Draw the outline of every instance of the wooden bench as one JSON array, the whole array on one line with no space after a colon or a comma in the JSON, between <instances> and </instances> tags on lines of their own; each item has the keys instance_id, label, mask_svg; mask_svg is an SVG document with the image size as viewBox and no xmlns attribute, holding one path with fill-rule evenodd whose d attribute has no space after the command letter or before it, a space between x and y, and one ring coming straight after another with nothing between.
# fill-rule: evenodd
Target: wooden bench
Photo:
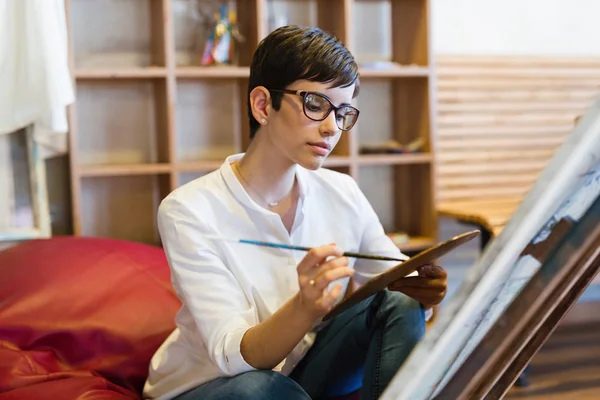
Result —
<instances>
[{"instance_id":1,"label":"wooden bench","mask_svg":"<svg viewBox=\"0 0 600 400\"><path fill-rule=\"evenodd\" d=\"M520 57L444 56L437 59L438 86L437 133L437 209L440 215L479 226L482 230L482 247L500 232L557 149L571 131L575 118L583 112L600 92L600 59L581 59Z\"/></svg>"}]
</instances>

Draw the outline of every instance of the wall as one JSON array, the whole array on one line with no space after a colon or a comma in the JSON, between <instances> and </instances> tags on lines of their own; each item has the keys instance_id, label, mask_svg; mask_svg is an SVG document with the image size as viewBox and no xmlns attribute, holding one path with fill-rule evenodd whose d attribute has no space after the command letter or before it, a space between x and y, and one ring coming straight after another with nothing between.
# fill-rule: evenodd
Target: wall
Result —
<instances>
[{"instance_id":1,"label":"wall","mask_svg":"<svg viewBox=\"0 0 600 400\"><path fill-rule=\"evenodd\" d=\"M600 15L600 1L596 0L432 0L433 38L434 53L468 55L475 54L573 56L600 56L600 40L598 40L598 15Z\"/></svg>"}]
</instances>

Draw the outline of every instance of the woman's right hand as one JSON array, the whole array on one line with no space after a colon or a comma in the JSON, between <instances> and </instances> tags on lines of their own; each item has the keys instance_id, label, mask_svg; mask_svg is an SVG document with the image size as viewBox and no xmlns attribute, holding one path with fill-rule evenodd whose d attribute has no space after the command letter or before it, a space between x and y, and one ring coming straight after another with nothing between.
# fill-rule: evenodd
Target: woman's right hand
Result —
<instances>
[{"instance_id":1,"label":"woman's right hand","mask_svg":"<svg viewBox=\"0 0 600 400\"><path fill-rule=\"evenodd\" d=\"M297 266L297 270L299 282L300 290L298 294L298 298L303 309L316 319L325 315L331 310L339 297L343 288L342 284L336 284L330 291L328 288L329 284L334 281L346 277L350 277L354 274L354 270L348 267L348 258L343 256L343 250L339 248L334 244L331 244L311 249Z\"/></svg>"}]
</instances>

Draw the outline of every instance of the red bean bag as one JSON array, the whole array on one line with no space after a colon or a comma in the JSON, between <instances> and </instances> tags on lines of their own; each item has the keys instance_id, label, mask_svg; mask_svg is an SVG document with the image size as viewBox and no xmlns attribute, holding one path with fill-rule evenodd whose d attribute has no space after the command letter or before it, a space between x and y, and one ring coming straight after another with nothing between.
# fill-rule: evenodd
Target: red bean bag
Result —
<instances>
[{"instance_id":1,"label":"red bean bag","mask_svg":"<svg viewBox=\"0 0 600 400\"><path fill-rule=\"evenodd\" d=\"M0 252L0 400L83 400L112 399L117 400L140 399L152 355L174 328L174 318L181 305L172 288L167 260L161 248L142 244L109 239L73 237L61 237L44 240L29 241ZM349 396L342 396L337 399L358 399L358 391Z\"/></svg>"},{"instance_id":2,"label":"red bean bag","mask_svg":"<svg viewBox=\"0 0 600 400\"><path fill-rule=\"evenodd\" d=\"M148 371L149 362L153 354L174 327L174 317L180 305L170 283L170 274L164 252L158 247L109 239L65 237L27 242L0 252L0 399L37 399L139 399Z\"/></svg>"}]
</instances>

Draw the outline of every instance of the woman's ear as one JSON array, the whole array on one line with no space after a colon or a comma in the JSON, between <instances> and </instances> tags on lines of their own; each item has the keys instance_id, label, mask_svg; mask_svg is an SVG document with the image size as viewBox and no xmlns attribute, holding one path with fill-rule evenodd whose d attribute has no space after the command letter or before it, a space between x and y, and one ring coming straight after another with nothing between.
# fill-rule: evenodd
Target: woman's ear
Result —
<instances>
[{"instance_id":1,"label":"woman's ear","mask_svg":"<svg viewBox=\"0 0 600 400\"><path fill-rule=\"evenodd\" d=\"M269 114L271 109L271 99L269 91L265 87L261 86L256 86L251 92L249 98L251 108L254 118L262 124L266 123Z\"/></svg>"}]
</instances>

